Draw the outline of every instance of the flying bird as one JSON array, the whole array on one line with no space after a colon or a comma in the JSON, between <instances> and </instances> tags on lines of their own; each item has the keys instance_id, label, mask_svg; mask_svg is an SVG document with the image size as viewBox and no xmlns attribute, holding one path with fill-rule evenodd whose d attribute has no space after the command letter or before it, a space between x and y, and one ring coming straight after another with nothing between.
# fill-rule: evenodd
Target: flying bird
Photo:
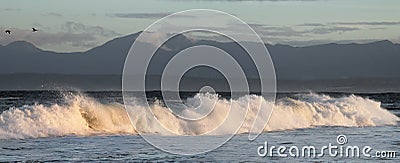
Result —
<instances>
[{"instance_id":1,"label":"flying bird","mask_svg":"<svg viewBox=\"0 0 400 163\"><path fill-rule=\"evenodd\" d=\"M32 28L32 32L37 32L38 30L36 28Z\"/></svg>"},{"instance_id":2,"label":"flying bird","mask_svg":"<svg viewBox=\"0 0 400 163\"><path fill-rule=\"evenodd\" d=\"M5 33L10 34L11 34L11 31L9 30L5 30Z\"/></svg>"}]
</instances>

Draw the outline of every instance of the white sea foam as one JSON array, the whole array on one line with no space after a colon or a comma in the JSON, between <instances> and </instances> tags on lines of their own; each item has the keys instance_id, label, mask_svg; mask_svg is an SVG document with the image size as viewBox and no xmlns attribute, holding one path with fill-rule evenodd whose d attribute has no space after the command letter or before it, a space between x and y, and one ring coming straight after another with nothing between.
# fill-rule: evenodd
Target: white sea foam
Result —
<instances>
[{"instance_id":1,"label":"white sea foam","mask_svg":"<svg viewBox=\"0 0 400 163\"><path fill-rule=\"evenodd\" d=\"M122 104L115 103L109 104L104 104L84 95L65 96L66 104L55 104L50 106L38 105L28 105L17 108L12 108L0 114L0 139L49 137L54 136L77 135L87 136L101 134L137 134L134 129ZM335 98L325 95L311 94L307 94L298 99L293 99L289 98L281 99L275 104L273 113L269 122L263 131L270 131L289 130L303 128L308 128L318 126L339 126L356 127L369 126L396 125L400 119L395 115L380 107L380 103L372 100L352 95L347 97ZM215 107L211 114L204 119L192 122L184 121L173 114L169 109L157 102L151 105L152 110L160 122L171 131L178 134L193 135L202 134L216 127L225 120L227 112L228 112L232 101L232 106L231 110L234 116L243 116L249 107L249 111L245 122L238 133L248 133L258 110L256 108L261 103L262 108L272 104L264 99L260 96L250 95L233 100L222 99L216 95L204 94L198 94L194 97L186 101L187 105L196 106L198 101L192 99L201 99L203 106L211 105ZM142 115L146 112L136 112L130 114L137 130L141 132L156 134L162 134L156 124L152 124ZM220 130L213 134L227 134L232 131L229 124L224 124ZM137 110L144 109L143 105L138 103L132 106ZM184 110L182 114L197 114L191 110ZM255 125L264 125L255 123Z\"/></svg>"}]
</instances>

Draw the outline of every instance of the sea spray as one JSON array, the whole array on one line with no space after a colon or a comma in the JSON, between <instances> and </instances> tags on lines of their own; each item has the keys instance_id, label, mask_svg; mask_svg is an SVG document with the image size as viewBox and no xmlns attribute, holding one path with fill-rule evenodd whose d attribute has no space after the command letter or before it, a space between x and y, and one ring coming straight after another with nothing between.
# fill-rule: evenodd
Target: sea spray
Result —
<instances>
[{"instance_id":1,"label":"sea spray","mask_svg":"<svg viewBox=\"0 0 400 163\"><path fill-rule=\"evenodd\" d=\"M0 139L15 138L28 138L73 135L80 135L84 136L88 135L103 134L134 133L135 132L129 121L124 108L122 104L115 103L111 104L102 104L94 99L81 94L75 95L65 95L63 104L54 104L50 106L46 106L41 104L27 105L18 108L13 107L3 112L0 116Z\"/></svg>"},{"instance_id":2,"label":"sea spray","mask_svg":"<svg viewBox=\"0 0 400 163\"><path fill-rule=\"evenodd\" d=\"M39 104L31 105L27 105L20 107L13 107L1 113L0 118L0 139L21 138L30 138L75 135L86 136L104 134L137 134L132 124L133 123L136 129L142 133L157 134L161 134L154 124L148 124L141 112L132 113L139 118L133 118L131 123L123 105L119 103L109 103L105 104L83 94L73 94L64 96L64 103L47 106ZM302 128L309 128L317 126L341 126L352 127L394 125L398 124L399 118L388 111L380 107L380 103L372 100L353 95L349 96L336 98L324 95L310 93L300 95L298 99L288 98L279 99L274 105L274 110L265 131L269 131L290 130ZM235 99L224 99L217 95L197 94L195 96L186 100L187 106L195 106L199 104L196 98L200 99L204 102L214 106L212 101L216 100L215 107L211 114L201 121L188 122L183 120L172 113L171 108L167 108L161 102L157 101L150 105L151 109L160 122L164 123L166 127L176 133L184 135L195 135L202 134L213 129L223 121L232 104L232 111L238 116L242 116L247 113L247 117L243 125L237 133L245 133L249 131L255 117L257 109L254 109L261 103L261 109L272 104L260 96L254 95L248 95ZM183 114L197 114L191 110L183 110ZM135 106L141 109L146 109L139 101ZM230 134L223 132L228 130L220 130L218 134ZM222 127L228 128L231 126L227 125Z\"/></svg>"}]
</instances>

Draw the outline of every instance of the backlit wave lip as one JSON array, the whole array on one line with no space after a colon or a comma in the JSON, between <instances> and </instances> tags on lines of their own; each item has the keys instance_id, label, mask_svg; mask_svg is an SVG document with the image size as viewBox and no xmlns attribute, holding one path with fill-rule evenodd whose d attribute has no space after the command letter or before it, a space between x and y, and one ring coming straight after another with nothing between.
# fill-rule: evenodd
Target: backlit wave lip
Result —
<instances>
[{"instance_id":1,"label":"backlit wave lip","mask_svg":"<svg viewBox=\"0 0 400 163\"><path fill-rule=\"evenodd\" d=\"M115 103L105 104L101 103L94 99L83 94L66 95L64 99L67 104L54 104L50 106L46 106L38 104L34 105L27 105L20 107L13 107L0 114L0 139L17 139L76 135L81 136L125 134L137 134L137 129L141 133L160 134L157 128L152 128L152 124L148 124L145 118L134 122L135 128L132 125L123 104ZM274 110L270 120L264 131L273 131L290 130L304 128L312 128L318 126L333 126L356 127L372 126L395 125L400 121L399 117L380 107L380 103L372 100L353 95L339 98L334 98L329 96L310 93L301 95L298 99L287 98L279 99L274 105ZM250 129L257 112L253 106L258 106L260 101L262 107L272 105L262 97L255 95L248 95L235 99L226 99L222 98L216 94L197 94L193 97L186 100L187 105L196 105L196 99L201 99L202 102L217 100L213 113L208 116L206 120L188 124L188 123L177 117L167 108L159 102L152 103L151 108L159 121L163 123L175 132L185 135L196 135L212 128L216 122L220 122L230 107L232 101L232 111L240 115L249 109L245 122L238 133L247 133ZM197 114L191 110L183 110L187 114ZM141 113L130 113L139 116ZM217 134L230 134L226 133L222 132ZM142 107L138 103L136 107Z\"/></svg>"}]
</instances>

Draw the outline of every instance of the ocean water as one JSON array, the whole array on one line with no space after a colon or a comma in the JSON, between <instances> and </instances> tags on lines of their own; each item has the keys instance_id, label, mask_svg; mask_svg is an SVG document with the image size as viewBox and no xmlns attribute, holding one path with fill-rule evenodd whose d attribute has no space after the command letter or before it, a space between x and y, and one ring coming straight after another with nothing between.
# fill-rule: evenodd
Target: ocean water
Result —
<instances>
[{"instance_id":1,"label":"ocean water","mask_svg":"<svg viewBox=\"0 0 400 163\"><path fill-rule=\"evenodd\" d=\"M166 153L150 145L140 137L132 126L124 109L122 96L121 92L77 92L55 91L2 91L0 95L0 162L7 161L108 161L112 162L141 161L280 161L288 162L297 161L342 161L363 162L367 161L400 162L400 94L392 93L369 94L327 93L284 93L278 94L273 113L269 123L262 134L255 141L248 141L248 135L249 125L245 124L232 139L222 146L210 152L198 155L184 156ZM316 147L318 155L322 152L317 149L330 144L340 146L337 141L338 135L346 135L347 144L340 145L344 148L348 146L371 147L371 156L377 151L395 151L398 157L392 158L330 156L326 154L322 157L280 157L275 149L266 156L259 156L258 148L267 142L269 146L302 147L311 145ZM226 110L225 103L232 102L240 109L243 104L263 97L255 95L231 98L228 93L221 93L217 95L201 94L187 92L180 95L187 105L195 105L197 99L218 99L215 109ZM164 117L166 122L180 122L177 118L165 111L169 108L162 104L161 92L148 92L147 97L152 106L153 110ZM171 124L179 133L195 135L205 130L213 121L205 126L189 130L186 123L175 123ZM136 124L142 132L153 134L161 134L147 125ZM217 134L206 139L216 139L221 135ZM216 115L214 121L220 121ZM218 133L222 135L230 133ZM345 153L339 151L339 155Z\"/></svg>"}]
</instances>

